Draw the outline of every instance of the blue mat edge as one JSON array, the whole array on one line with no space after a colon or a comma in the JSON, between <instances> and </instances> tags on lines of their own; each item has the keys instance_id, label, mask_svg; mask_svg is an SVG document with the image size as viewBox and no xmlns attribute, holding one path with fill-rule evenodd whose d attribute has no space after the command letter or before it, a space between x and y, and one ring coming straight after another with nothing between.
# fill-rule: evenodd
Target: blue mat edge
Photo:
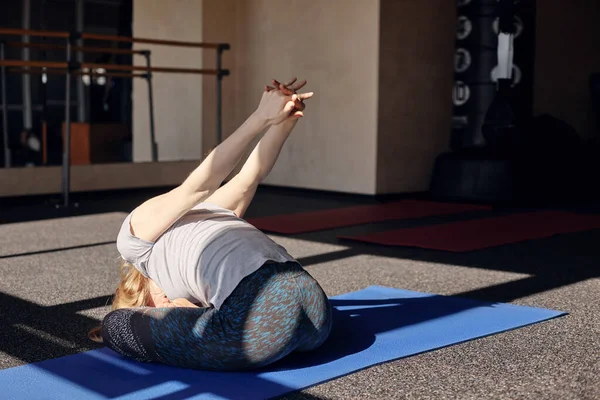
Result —
<instances>
[{"instance_id":1,"label":"blue mat edge","mask_svg":"<svg viewBox=\"0 0 600 400\"><path fill-rule=\"evenodd\" d=\"M543 310L555 313L560 313L557 316L550 318L550 320L561 316L569 315L569 312L544 307L514 304L509 302L505 302L485 300L475 299L468 297L456 295L445 295L427 292L411 290L411 289L398 288L380 285L372 285L361 289L331 297L329 299L335 299L340 296L372 288L377 289L386 289L399 290L417 293L423 295L435 296L459 299L484 304L501 304L505 306ZM527 326L529 325L523 325L520 327Z\"/></svg>"},{"instance_id":2,"label":"blue mat edge","mask_svg":"<svg viewBox=\"0 0 600 400\"><path fill-rule=\"evenodd\" d=\"M344 377L359 372L381 365L435 351L476 340L520 329L525 327L543 323L562 317L569 315L568 312L540 307L536 307L509 303L502 303L500 304L523 308L523 307L549 311L557 314L547 318L516 327L495 332L487 335L483 335L460 341L447 345L390 360L372 364L367 366L339 376L321 381L312 385L306 386L301 389L288 391L284 394L267 398L269 400L280 399L293 393L297 393ZM472 299L467 297L456 296L450 295L448 296L423 292L414 291L415 293L426 294L433 296L439 296L462 299L482 303L493 303L488 301ZM396 289L414 292L411 290L378 285L371 285L355 291L365 290L370 288L387 289ZM333 296L332 299L334 299L338 296Z\"/></svg>"},{"instance_id":3,"label":"blue mat edge","mask_svg":"<svg viewBox=\"0 0 600 400\"><path fill-rule=\"evenodd\" d=\"M315 387L373 367L427 353L479 339L519 329L525 327L550 321L570 314L568 312L541 307L523 305L501 302L496 302L474 299L466 297L451 295L445 295L380 285L372 285L359 289L330 297L330 299L334 299L342 297L342 296L369 289L400 290L406 292L412 292L421 296L421 297L436 296L452 298L469 301L482 304L500 304L507 306L518 308L527 308L547 311L550 314L542 319L515 327L497 331L489 334L478 336L446 345L400 357L393 359L372 364L332 378L323 380L313 384L305 386L299 389L293 389L285 393L272 397L268 397L268 399L277 399ZM8 370L15 370L51 360L56 360L67 357L92 351L97 351L108 350L105 346L99 348L77 352L70 354L13 367L0 370L0 372Z\"/></svg>"},{"instance_id":4,"label":"blue mat edge","mask_svg":"<svg viewBox=\"0 0 600 400\"><path fill-rule=\"evenodd\" d=\"M496 332L489 335L480 336L460 342L456 342L450 345L414 354L416 355L459 344L485 337L491 336L528 326L552 320L561 317L569 315L568 312L547 308L499 302L493 302L484 300L470 299L472 298L450 295L442 295L433 293L417 291L406 289L380 285L372 285L350 292L343 293L328 298L333 299L349 294L372 288L375 289L385 289L400 290L417 293L421 295L438 296L458 299L472 301L477 303L488 304L500 303L506 306L511 306L521 308L528 308L549 311L557 314L539 321L533 322L528 324L505 330ZM105 349L108 347L101 347L89 350L77 352L53 358L50 358L38 361L4 369L0 369L0 373L5 370L21 368L43 362L72 356L78 354ZM378 365L391 361L385 361L385 362L372 365ZM396 359L396 360L409 357L408 356Z\"/></svg>"},{"instance_id":5,"label":"blue mat edge","mask_svg":"<svg viewBox=\"0 0 600 400\"><path fill-rule=\"evenodd\" d=\"M269 400L276 399L280 399L293 393L298 393L310 388L318 386L371 368L393 362L427 353L433 352L457 345L463 344L472 341L516 330L529 326L544 323L569 314L565 312L560 312L560 314L538 321L516 327L469 339L452 343L448 345L439 347L390 360L372 364L362 368L357 369L349 373L343 374L330 379L327 379L311 385L306 386L300 389L290 391L274 397L266 398Z\"/></svg>"}]
</instances>

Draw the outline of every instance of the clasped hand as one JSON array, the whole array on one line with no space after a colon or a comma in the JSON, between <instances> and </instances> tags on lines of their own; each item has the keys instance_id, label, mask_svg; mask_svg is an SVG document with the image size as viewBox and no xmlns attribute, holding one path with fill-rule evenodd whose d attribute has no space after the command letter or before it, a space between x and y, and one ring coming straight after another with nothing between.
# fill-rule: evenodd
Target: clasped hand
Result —
<instances>
[{"instance_id":1,"label":"clasped hand","mask_svg":"<svg viewBox=\"0 0 600 400\"><path fill-rule=\"evenodd\" d=\"M296 92L307 84L306 80L298 81L294 78L286 83L281 83L274 79L272 82L273 86L266 86L259 105L255 113L259 117L265 120L270 125L277 125L290 118L296 119L303 117L305 106L304 101L311 98L314 93L298 93Z\"/></svg>"}]
</instances>

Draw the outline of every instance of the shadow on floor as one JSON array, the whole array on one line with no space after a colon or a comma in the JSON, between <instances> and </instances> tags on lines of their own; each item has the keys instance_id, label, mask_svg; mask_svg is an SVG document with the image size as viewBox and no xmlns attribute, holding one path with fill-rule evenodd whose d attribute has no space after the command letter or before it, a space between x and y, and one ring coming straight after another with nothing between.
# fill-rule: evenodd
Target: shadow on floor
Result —
<instances>
[{"instance_id":1,"label":"shadow on floor","mask_svg":"<svg viewBox=\"0 0 600 400\"><path fill-rule=\"evenodd\" d=\"M314 266L333 261L350 259L362 255L369 255L460 266L481 269L528 274L525 278L456 294L464 297L493 302L508 302L600 276L597 245L600 241L600 230L591 231L531 241L466 253L447 253L421 249L388 247L339 241L337 235L368 233L377 230L427 225L458 220L467 217L454 215L351 227L299 235L289 237L315 242L342 245L346 249L298 259L304 266ZM27 363L80 352L98 347L87 339L85 333L97 323L94 319L80 315L75 312L106 305L109 300L107 296L49 307L41 306L0 292L0 316L2 320L0 350ZM57 211L51 203L40 204L30 199L22 201L16 199L0 201L0 223L11 223L108 212L128 212L148 198L166 191L160 189L102 194L88 194L73 198L80 203L78 208ZM266 188L260 190L247 216L252 217L374 203L382 200L357 196L307 193ZM586 205L587 212L598 212L600 208L595 205ZM184 390L181 394L163 398L176 399L183 398ZM3 257L8 258L26 256L29 252ZM502 213L508 210L495 209L494 213ZM77 247L85 247L108 244L101 243ZM61 251L67 248L40 252ZM468 218L478 217L474 214Z\"/></svg>"},{"instance_id":2,"label":"shadow on floor","mask_svg":"<svg viewBox=\"0 0 600 400\"><path fill-rule=\"evenodd\" d=\"M184 399L202 394L209 394L229 399L266 398L283 395L298 389L296 385L303 387L337 377L339 372L330 375L331 371L341 371L342 375L385 361L404 357L481 336L481 332L467 328L455 329L460 326L472 324L473 318L463 313L472 309L488 310L483 312L492 320L498 311L492 303L485 303L452 297L430 296L406 292L398 298L380 298L393 295L389 292L380 293L375 290L370 294L364 293L353 299L332 299L332 304L335 308L333 330L329 339L322 347L311 353L297 353L271 366L255 371L218 373L174 368L157 364L137 363L122 357L107 349L98 351L78 354L67 359L50 360L28 367L27 371L33 371L33 375L12 370L0 378L16 380L32 379L36 382L33 389L51 387L54 377L61 378L56 389L64 388L60 382L68 381L70 385L64 386L65 396L77 398L85 391L111 398L131 395L143 392L155 399L172 400ZM374 346L378 335L393 332L393 336L382 339L387 345ZM450 324L455 332L447 338L443 328L444 324ZM366 351L365 355L349 361L351 357ZM396 340L406 344L401 346L390 345ZM458 314L461 324L456 320L447 318ZM49 374L35 375L41 370ZM405 343L406 335L413 339ZM435 324L429 328L424 323ZM491 328L490 333L499 331ZM429 339L421 341L426 335Z\"/></svg>"}]
</instances>

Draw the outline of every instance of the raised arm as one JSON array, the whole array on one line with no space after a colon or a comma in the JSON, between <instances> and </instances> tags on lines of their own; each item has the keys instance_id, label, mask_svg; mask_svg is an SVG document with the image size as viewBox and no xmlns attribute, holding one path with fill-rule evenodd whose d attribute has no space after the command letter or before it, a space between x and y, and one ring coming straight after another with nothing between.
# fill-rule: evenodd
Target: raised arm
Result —
<instances>
[{"instance_id":1,"label":"raised arm","mask_svg":"<svg viewBox=\"0 0 600 400\"><path fill-rule=\"evenodd\" d=\"M145 202L137 208L132 215L130 229L134 235L144 240L153 242L176 221L188 212L191 208L211 195L231 172L240 160L249 144L265 129L271 126L279 124L288 118L289 114L294 108L296 97L287 95L279 91L264 92L261 101L256 111L231 135L211 152L208 156L188 177L181 185L165 194L153 198Z\"/></svg>"},{"instance_id":2,"label":"raised arm","mask_svg":"<svg viewBox=\"0 0 600 400\"><path fill-rule=\"evenodd\" d=\"M273 168L279 156L284 145L299 120L296 118L290 118L281 124L270 128L256 146L244 164L238 175L238 179L247 183L254 184L259 184L267 177Z\"/></svg>"},{"instance_id":3,"label":"raised arm","mask_svg":"<svg viewBox=\"0 0 600 400\"><path fill-rule=\"evenodd\" d=\"M268 176L275 164L280 154L282 148L298 121L304 114L305 105L303 101L313 97L313 92L298 95L299 102L296 102L296 108L290 117L280 124L269 128L267 132L259 142L244 164L238 175L239 180L251 184L259 184ZM286 95L292 95L306 84L306 80L295 83L295 78L291 81L283 85L274 79L273 84ZM266 90L271 91L276 89L267 86Z\"/></svg>"},{"instance_id":4,"label":"raised arm","mask_svg":"<svg viewBox=\"0 0 600 400\"><path fill-rule=\"evenodd\" d=\"M250 204L258 186L269 174L274 166L287 139L299 120L303 115L304 105L302 101L312 97L312 93L299 94L299 100L296 104L296 108L292 115L279 125L271 126L253 150L238 174L206 200L206 201L231 210L242 217ZM294 80L283 85L275 82L285 94L291 95L298 89L306 85L306 80L293 85ZM266 87L268 91L275 90L270 87Z\"/></svg>"}]
</instances>

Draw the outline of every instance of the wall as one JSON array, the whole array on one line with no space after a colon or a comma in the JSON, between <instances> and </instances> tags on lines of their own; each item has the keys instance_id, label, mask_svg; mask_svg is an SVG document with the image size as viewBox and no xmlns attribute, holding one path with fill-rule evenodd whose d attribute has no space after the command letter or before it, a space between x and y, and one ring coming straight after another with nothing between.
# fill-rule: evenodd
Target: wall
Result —
<instances>
[{"instance_id":1,"label":"wall","mask_svg":"<svg viewBox=\"0 0 600 400\"><path fill-rule=\"evenodd\" d=\"M232 132L256 106L263 86L272 76L284 78L297 73L309 80L308 89L318 94L310 103L307 115L288 142L268 184L370 194L423 190L427 187L434 157L447 148L449 138L450 100L455 11L453 2L431 0L426 3L409 0L333 0L329 1L227 0L134 0L134 36L177 40L231 42L233 49L225 53L224 64L233 73L224 80L223 126L225 135ZM586 137L592 134L589 101L588 74L600 70L600 9L593 0L572 0L567 7L560 0L546 0L537 2L535 113L547 112L564 119ZM156 74L154 83L157 131L162 160L197 159L216 145L215 126L214 77ZM86 190L179 183L196 163L140 164L144 167L104 166L74 167L74 190ZM2 170L0 194L9 195L60 192L60 168ZM201 52L193 49L136 45L153 51L153 65L214 68L214 51ZM146 82L137 80L134 87L134 160L150 160Z\"/></svg>"},{"instance_id":2,"label":"wall","mask_svg":"<svg viewBox=\"0 0 600 400\"><path fill-rule=\"evenodd\" d=\"M236 105L236 91L239 90L238 83L240 76L237 70L236 61L241 50L237 43L244 31L245 17L243 12L245 3L233 0L203 0L203 41L210 43L228 43L232 46L231 50L224 51L222 61L223 67L231 71L230 75L223 78L222 85L223 96L222 109L222 133L224 138L232 133L239 125L238 121L243 121L242 114ZM216 129L216 80L214 76L204 75L203 80L203 148L206 156L218 143ZM204 68L216 68L216 51L207 49L202 54Z\"/></svg>"},{"instance_id":3,"label":"wall","mask_svg":"<svg viewBox=\"0 0 600 400\"><path fill-rule=\"evenodd\" d=\"M596 0L572 0L568 2L560 0L537 0L536 55L534 105L534 114L549 113L568 122L584 137L591 137L593 128L590 105L589 74L593 72L600 72L600 6Z\"/></svg>"},{"instance_id":4,"label":"wall","mask_svg":"<svg viewBox=\"0 0 600 400\"><path fill-rule=\"evenodd\" d=\"M379 88L377 175L377 193L415 192L428 190L435 158L449 148L452 107L451 96L453 81L453 68L455 36L456 7L454 2L443 0L415 1L381 0L380 19Z\"/></svg>"},{"instance_id":5,"label":"wall","mask_svg":"<svg viewBox=\"0 0 600 400\"><path fill-rule=\"evenodd\" d=\"M204 0L203 38L207 41L229 41L233 49L226 53L224 65L231 70L233 75L224 79L224 137L232 132L256 107L264 86L273 77L284 79L297 74L308 80L307 91L314 91L317 95L309 103L305 118L300 122L284 148L278 162L266 183L276 185L369 194L375 193L377 131L379 12L379 1L369 0L322 1L318 0L294 1L262 0ZM214 124L214 79L205 78L205 143L207 150L215 145ZM214 67L214 59L205 53L205 68Z\"/></svg>"},{"instance_id":6,"label":"wall","mask_svg":"<svg viewBox=\"0 0 600 400\"><path fill-rule=\"evenodd\" d=\"M156 135L159 148L159 160L196 160L202 158L202 83L203 79L201 75L169 74L154 74L153 85ZM202 42L202 2L197 0L134 0L133 19L133 37ZM133 156L135 162L151 160L151 155L147 85L144 79L136 79L133 88ZM198 68L202 65L202 49L150 45L136 43L133 48L152 50L152 66L164 66ZM135 65L145 65L145 59L139 56L135 60Z\"/></svg>"}]
</instances>

